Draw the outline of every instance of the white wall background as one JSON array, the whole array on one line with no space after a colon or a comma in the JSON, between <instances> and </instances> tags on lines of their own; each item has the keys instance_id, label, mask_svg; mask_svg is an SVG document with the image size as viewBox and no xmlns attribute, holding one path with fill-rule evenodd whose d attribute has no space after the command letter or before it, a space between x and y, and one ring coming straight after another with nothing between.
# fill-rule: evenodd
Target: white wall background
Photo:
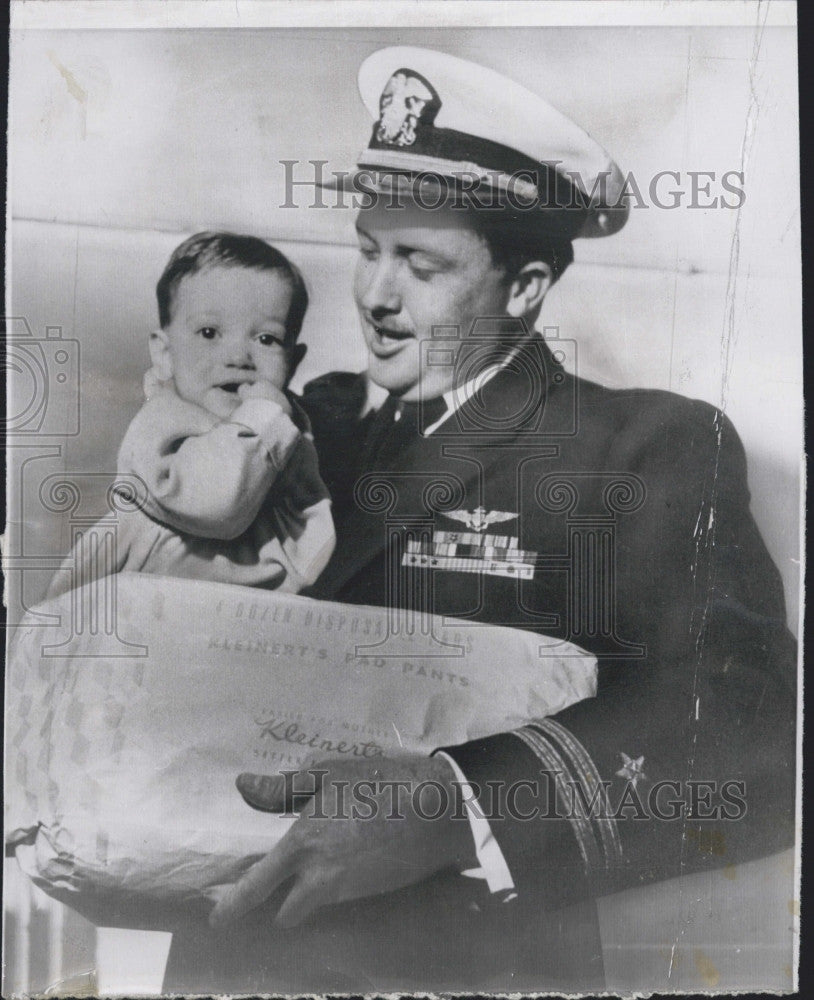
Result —
<instances>
[{"instance_id":1,"label":"white wall background","mask_svg":"<svg viewBox=\"0 0 814 1000\"><path fill-rule=\"evenodd\" d=\"M117 445L140 400L140 379L147 362L146 333L155 321L153 286L172 248L190 232L217 226L269 237L303 268L313 296L303 335L310 348L299 381L333 368L363 369L365 358L349 291L355 253L350 210L332 210L284 209L282 159L324 159L336 170L351 165L372 127L355 90L356 69L367 54L384 44L422 44L474 59L516 78L576 119L645 187L658 170L680 170L685 193L688 171L745 172L746 202L740 210L685 208L636 208L625 230L611 239L577 243L576 262L547 301L542 322L579 343L579 373L614 386L648 386L669 389L725 407L746 445L755 516L784 578L792 627L797 625L799 569L799 470L802 447L801 314L795 30L791 29L526 28L477 30L18 31L13 35L10 115L11 315L26 318L36 337L53 325L80 343L81 432L22 473L22 452L12 454L11 528L32 553L63 553L69 546L68 524L38 503L37 487L44 475L59 470L114 471ZM23 604L39 598L49 573L25 574ZM683 987L708 986L690 960ZM766 984L778 989L788 980L785 971ZM710 921L702 921L697 932L702 946Z\"/></svg>"}]
</instances>

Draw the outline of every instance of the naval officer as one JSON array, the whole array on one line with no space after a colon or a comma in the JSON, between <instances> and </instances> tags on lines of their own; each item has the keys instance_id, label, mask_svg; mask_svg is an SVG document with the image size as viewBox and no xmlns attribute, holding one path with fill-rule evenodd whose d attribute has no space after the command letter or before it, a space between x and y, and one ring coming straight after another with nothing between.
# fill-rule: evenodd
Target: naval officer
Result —
<instances>
[{"instance_id":1,"label":"naval officer","mask_svg":"<svg viewBox=\"0 0 814 1000\"><path fill-rule=\"evenodd\" d=\"M575 642L598 657L598 693L554 716L419 758L327 763L323 786L297 803L302 813L284 840L225 897L213 914L214 935L196 954L202 982L259 991L339 989L602 989L602 971L591 901L602 893L771 853L793 843L796 658L786 625L781 582L750 513L744 450L728 418L708 404L655 390L612 390L577 376L573 345L535 332L547 292L573 260L573 240L612 236L627 220L621 171L599 145L537 95L498 73L436 51L399 47L376 52L361 67L358 85L374 121L369 143L343 185L360 199L354 291L370 361L366 374L333 373L311 383L305 394L325 479L333 497L339 544L313 595L351 603L384 604L538 631ZM404 798L404 819L346 820L315 822L309 815L335 806L337 781L432 782L473 793L465 822L423 820ZM241 776L239 789L252 807L280 811L292 805L289 787L277 776ZM382 405L370 408L370 384L387 392ZM169 975L168 986L192 986L190 979ZM567 807L576 788L587 808Z\"/></svg>"}]
</instances>

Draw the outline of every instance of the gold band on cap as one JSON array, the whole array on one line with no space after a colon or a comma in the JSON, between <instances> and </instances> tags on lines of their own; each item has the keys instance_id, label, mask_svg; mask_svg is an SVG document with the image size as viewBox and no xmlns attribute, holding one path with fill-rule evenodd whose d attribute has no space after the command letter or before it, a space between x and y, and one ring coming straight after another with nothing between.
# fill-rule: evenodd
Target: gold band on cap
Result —
<instances>
[{"instance_id":1,"label":"gold band on cap","mask_svg":"<svg viewBox=\"0 0 814 1000\"><path fill-rule=\"evenodd\" d=\"M428 173L455 179L460 174L474 175L479 181L487 183L503 192L511 191L519 196L536 201L539 197L539 190L536 184L511 174L485 168L478 164L468 161L456 161L424 155L368 148L361 153L357 164L359 168L376 170L380 169L395 170L401 172Z\"/></svg>"}]
</instances>

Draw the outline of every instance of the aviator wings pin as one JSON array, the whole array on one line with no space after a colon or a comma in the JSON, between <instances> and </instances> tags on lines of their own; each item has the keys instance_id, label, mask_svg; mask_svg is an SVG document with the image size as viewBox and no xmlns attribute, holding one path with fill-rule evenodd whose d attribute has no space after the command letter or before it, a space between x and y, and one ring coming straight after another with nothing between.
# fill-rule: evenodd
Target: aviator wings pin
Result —
<instances>
[{"instance_id":1,"label":"aviator wings pin","mask_svg":"<svg viewBox=\"0 0 814 1000\"><path fill-rule=\"evenodd\" d=\"M497 576L522 580L532 580L538 553L518 548L518 537L484 533L491 524L516 519L519 515L513 512L487 510L480 505L472 511L462 510L444 512L444 516L462 522L470 531L433 531L432 543L418 539L408 539L402 565L441 571Z\"/></svg>"},{"instance_id":2,"label":"aviator wings pin","mask_svg":"<svg viewBox=\"0 0 814 1000\"><path fill-rule=\"evenodd\" d=\"M498 511L487 511L480 505L474 511L460 510L445 512L445 516L462 522L469 528L479 533L483 532L491 524L511 520L518 517L517 513Z\"/></svg>"}]
</instances>

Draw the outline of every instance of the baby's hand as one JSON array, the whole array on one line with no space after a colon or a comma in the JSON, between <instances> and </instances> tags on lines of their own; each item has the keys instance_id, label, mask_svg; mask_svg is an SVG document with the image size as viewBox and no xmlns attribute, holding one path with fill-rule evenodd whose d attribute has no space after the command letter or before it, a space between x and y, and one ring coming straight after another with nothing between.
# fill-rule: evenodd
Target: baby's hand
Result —
<instances>
[{"instance_id":1,"label":"baby's hand","mask_svg":"<svg viewBox=\"0 0 814 1000\"><path fill-rule=\"evenodd\" d=\"M287 415L291 417L292 411L290 403L284 392L267 380L262 379L252 383L245 383L239 386L238 395L243 402L249 399L266 399L278 404Z\"/></svg>"}]
</instances>

